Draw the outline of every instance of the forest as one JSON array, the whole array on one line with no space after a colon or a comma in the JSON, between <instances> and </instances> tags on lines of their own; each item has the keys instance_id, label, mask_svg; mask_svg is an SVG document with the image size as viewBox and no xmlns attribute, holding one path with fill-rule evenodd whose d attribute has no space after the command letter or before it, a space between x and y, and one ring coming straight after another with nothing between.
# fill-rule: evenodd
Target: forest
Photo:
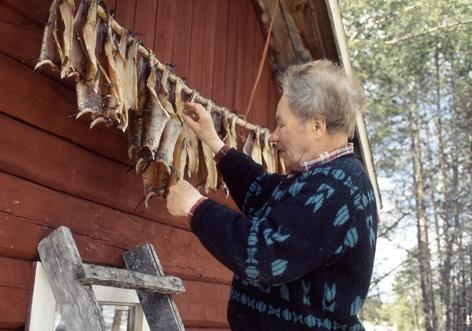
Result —
<instances>
[{"instance_id":1,"label":"forest","mask_svg":"<svg viewBox=\"0 0 472 331\"><path fill-rule=\"evenodd\" d=\"M376 0L340 0L341 8L354 71L363 82L366 92L365 116L379 183L391 183L380 187L384 206L380 214L378 252L383 242L388 242L404 250L403 259L390 270L380 273L376 268L369 297L362 311L362 319L376 325L383 325L399 331L427 330L461 331L472 330L472 79L472 0ZM386 277L394 277L390 293L385 293L381 285ZM403 241L410 236L414 243L406 249Z\"/></svg>"}]
</instances>

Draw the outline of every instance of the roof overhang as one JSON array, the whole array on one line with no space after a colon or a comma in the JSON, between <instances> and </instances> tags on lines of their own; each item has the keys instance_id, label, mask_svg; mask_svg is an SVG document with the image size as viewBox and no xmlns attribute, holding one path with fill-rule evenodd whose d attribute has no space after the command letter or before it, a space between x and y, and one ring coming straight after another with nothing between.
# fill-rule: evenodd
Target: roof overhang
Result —
<instances>
[{"instance_id":1,"label":"roof overhang","mask_svg":"<svg viewBox=\"0 0 472 331\"><path fill-rule=\"evenodd\" d=\"M289 65L320 59L328 59L341 65L348 76L353 76L352 68L339 6L337 0L280 0L278 11L274 21L270 39L269 50L270 61L274 72L277 75L283 72ZM379 210L382 205L380 193L366 128L362 113L358 111L356 121L356 133L354 141L358 147L358 155L362 160L373 186ZM277 0L252 0L257 12L260 24L267 37L270 21L274 14Z\"/></svg>"}]
</instances>

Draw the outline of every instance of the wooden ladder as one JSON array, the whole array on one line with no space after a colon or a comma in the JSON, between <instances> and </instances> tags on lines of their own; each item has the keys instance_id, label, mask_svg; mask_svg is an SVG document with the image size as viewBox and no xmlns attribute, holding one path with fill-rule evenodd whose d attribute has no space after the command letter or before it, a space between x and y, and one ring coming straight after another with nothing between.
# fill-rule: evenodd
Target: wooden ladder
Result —
<instances>
[{"instance_id":1,"label":"wooden ladder","mask_svg":"<svg viewBox=\"0 0 472 331\"><path fill-rule=\"evenodd\" d=\"M38 245L39 255L67 331L106 331L107 329L91 285L99 285L123 288L136 290L145 316L151 331L185 331L184 327L172 295L185 292L181 279L174 277L166 277L153 246L149 244L138 247L123 254L124 261L127 269L121 269L83 263L69 228L61 226L42 240Z\"/></svg>"}]
</instances>

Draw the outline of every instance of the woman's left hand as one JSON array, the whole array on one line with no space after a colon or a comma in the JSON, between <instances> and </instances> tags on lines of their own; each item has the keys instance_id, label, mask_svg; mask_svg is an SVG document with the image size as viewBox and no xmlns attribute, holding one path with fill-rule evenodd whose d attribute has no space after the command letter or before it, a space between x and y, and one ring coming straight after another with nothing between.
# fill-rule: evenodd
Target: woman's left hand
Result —
<instances>
[{"instance_id":1,"label":"woman's left hand","mask_svg":"<svg viewBox=\"0 0 472 331\"><path fill-rule=\"evenodd\" d=\"M199 199L203 197L190 183L185 180L179 180L176 184L170 187L169 192L167 198L167 202L166 206L169 213L174 216L187 216L193 206Z\"/></svg>"}]
</instances>

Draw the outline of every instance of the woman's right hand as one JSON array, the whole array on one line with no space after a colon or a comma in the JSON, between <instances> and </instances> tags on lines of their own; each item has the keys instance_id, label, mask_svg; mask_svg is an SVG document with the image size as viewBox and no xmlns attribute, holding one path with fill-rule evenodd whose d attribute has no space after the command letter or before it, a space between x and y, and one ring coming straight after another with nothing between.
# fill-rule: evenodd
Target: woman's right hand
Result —
<instances>
[{"instance_id":1,"label":"woman's right hand","mask_svg":"<svg viewBox=\"0 0 472 331\"><path fill-rule=\"evenodd\" d=\"M224 143L220 138L217 133L212 120L210 113L206 111L202 105L198 103L185 103L184 106L183 116L182 117L186 125L194 131L198 138L208 145L215 154L223 147Z\"/></svg>"}]
</instances>

